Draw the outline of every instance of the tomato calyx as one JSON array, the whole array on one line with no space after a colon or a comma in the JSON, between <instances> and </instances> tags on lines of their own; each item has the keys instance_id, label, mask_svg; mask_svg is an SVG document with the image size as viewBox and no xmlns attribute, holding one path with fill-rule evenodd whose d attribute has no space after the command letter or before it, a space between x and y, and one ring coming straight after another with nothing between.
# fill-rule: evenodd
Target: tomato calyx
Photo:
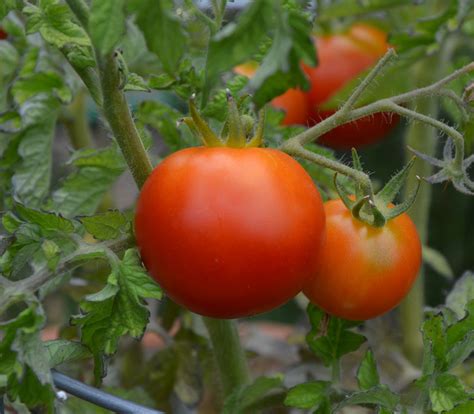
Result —
<instances>
[{"instance_id":1,"label":"tomato calyx","mask_svg":"<svg viewBox=\"0 0 474 414\"><path fill-rule=\"evenodd\" d=\"M356 185L355 194L352 194L339 182L337 172L334 177L334 181L336 189L343 203L351 212L353 217L373 227L383 227L390 220L406 212L411 206L415 200L420 186L421 178L417 176L417 183L413 192L402 202L395 205L393 201L407 180L409 172L415 161L414 156L405 166L386 183L384 187L374 194L364 192L360 185ZM360 160L356 150L352 148L353 165L356 170L363 171Z\"/></svg>"},{"instance_id":2,"label":"tomato calyx","mask_svg":"<svg viewBox=\"0 0 474 414\"><path fill-rule=\"evenodd\" d=\"M467 195L474 195L474 182L470 177L468 169L474 164L474 154L464 159L464 153L455 147L452 139L448 138L444 147L442 159L438 159L426 154L420 152L410 147L407 148L421 159L439 170L429 177L423 177L423 180L431 184L436 184L444 182L451 182L458 191Z\"/></svg>"},{"instance_id":3,"label":"tomato calyx","mask_svg":"<svg viewBox=\"0 0 474 414\"><path fill-rule=\"evenodd\" d=\"M186 124L193 134L199 138L205 146L211 147L249 148L262 146L263 142L265 115L264 109L260 110L256 127L253 117L249 115L240 113L238 106L229 89L226 89L226 95L228 106L228 115L226 120L219 135L213 131L199 113L196 107L194 93L189 100L189 111L191 116L183 118L178 122Z\"/></svg>"}]
</instances>

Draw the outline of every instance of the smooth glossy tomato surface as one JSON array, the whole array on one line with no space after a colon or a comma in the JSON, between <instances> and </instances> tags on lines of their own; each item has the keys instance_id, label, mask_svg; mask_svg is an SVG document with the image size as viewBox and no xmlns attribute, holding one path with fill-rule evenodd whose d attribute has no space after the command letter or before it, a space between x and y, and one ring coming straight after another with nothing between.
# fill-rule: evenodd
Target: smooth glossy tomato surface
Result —
<instances>
[{"instance_id":1,"label":"smooth glossy tomato surface","mask_svg":"<svg viewBox=\"0 0 474 414\"><path fill-rule=\"evenodd\" d=\"M385 54L389 46L386 39L386 34L378 29L365 24L353 25L347 33L324 36L315 38L319 64L315 67L303 66L311 82L311 88L308 94L309 118L309 124L314 125L334 112L333 110L321 109L321 106L348 82L376 63ZM384 114L376 114L336 128L320 138L320 142L332 147L341 149L360 146L372 143L382 138L397 124L399 119L398 115Z\"/></svg>"},{"instance_id":2,"label":"smooth glossy tomato surface","mask_svg":"<svg viewBox=\"0 0 474 414\"><path fill-rule=\"evenodd\" d=\"M268 311L288 301L302 289L305 280L315 272L316 258L314 252L319 250L324 236L324 210L319 193L308 174L295 160L278 150L257 148L238 149L197 147L179 151L169 156L157 166L143 187L138 201L135 222L136 239L145 265L151 274L174 301L196 313L217 318L236 318Z\"/></svg>"},{"instance_id":3,"label":"smooth glossy tomato surface","mask_svg":"<svg viewBox=\"0 0 474 414\"><path fill-rule=\"evenodd\" d=\"M273 99L271 103L275 108L282 109L285 113L282 123L284 125L296 125L298 124L306 126L310 117L309 104L306 93L299 89L291 88L281 95ZM249 77L250 79L257 70L257 64L250 62L233 68L235 73Z\"/></svg>"},{"instance_id":4,"label":"smooth glossy tomato surface","mask_svg":"<svg viewBox=\"0 0 474 414\"><path fill-rule=\"evenodd\" d=\"M318 255L318 262L315 274L307 280L303 291L312 302L330 314L349 320L364 320L376 317L396 307L409 291L418 273L421 263L421 245L417 231L409 216L405 213L391 220L383 228L374 228L354 218L339 198L325 203L326 225L326 239Z\"/></svg>"}]
</instances>

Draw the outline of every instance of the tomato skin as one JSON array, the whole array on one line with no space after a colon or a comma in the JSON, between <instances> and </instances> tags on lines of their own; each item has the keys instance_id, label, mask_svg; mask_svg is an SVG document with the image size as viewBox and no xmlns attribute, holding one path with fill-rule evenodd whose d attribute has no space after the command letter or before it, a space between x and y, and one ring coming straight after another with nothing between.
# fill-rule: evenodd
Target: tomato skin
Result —
<instances>
[{"instance_id":1,"label":"tomato skin","mask_svg":"<svg viewBox=\"0 0 474 414\"><path fill-rule=\"evenodd\" d=\"M314 125L331 115L336 110L320 109L322 105L348 82L373 65L385 54L389 47L386 38L386 34L378 29L365 24L356 24L346 33L319 37L315 39L318 57L318 66L314 67L302 66L310 80L311 88L308 94L309 116L309 125ZM370 144L379 140L398 124L399 119L398 115L386 114L376 114L336 128L321 137L319 142L334 148L345 149Z\"/></svg>"},{"instance_id":2,"label":"tomato skin","mask_svg":"<svg viewBox=\"0 0 474 414\"><path fill-rule=\"evenodd\" d=\"M281 123L284 125L307 125L310 118L309 103L305 92L299 89L291 88L271 101L272 106L276 108L281 109L286 113ZM250 62L234 67L234 72L240 75L246 76L251 79L258 67L257 63L251 62Z\"/></svg>"},{"instance_id":3,"label":"tomato skin","mask_svg":"<svg viewBox=\"0 0 474 414\"><path fill-rule=\"evenodd\" d=\"M303 292L311 301L331 315L350 320L366 320L379 316L397 306L409 291L417 276L421 263L421 243L415 226L407 214L405 213L391 220L382 228L374 228L354 218L351 213L344 205L341 199L325 202L326 226L326 238L323 246L319 252L317 270L313 276L307 280Z\"/></svg>"},{"instance_id":4,"label":"tomato skin","mask_svg":"<svg viewBox=\"0 0 474 414\"><path fill-rule=\"evenodd\" d=\"M215 318L236 318L268 311L284 303L301 291L305 280L315 271L316 259L314 252L320 248L324 234L324 213L321 198L310 177L298 163L286 154L274 149L252 148L243 149L194 147L182 150L169 156L157 166L144 185L138 200L135 221L136 240L144 263L150 273L174 301L194 312Z\"/></svg>"},{"instance_id":5,"label":"tomato skin","mask_svg":"<svg viewBox=\"0 0 474 414\"><path fill-rule=\"evenodd\" d=\"M8 38L8 33L0 27L0 40L4 40Z\"/></svg>"}]
</instances>

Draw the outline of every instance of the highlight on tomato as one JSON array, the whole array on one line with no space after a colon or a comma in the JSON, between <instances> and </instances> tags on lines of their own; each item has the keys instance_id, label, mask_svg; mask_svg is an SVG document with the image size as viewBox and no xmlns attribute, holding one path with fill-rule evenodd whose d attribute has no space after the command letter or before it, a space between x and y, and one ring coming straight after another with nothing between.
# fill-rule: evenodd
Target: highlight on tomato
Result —
<instances>
[{"instance_id":1,"label":"highlight on tomato","mask_svg":"<svg viewBox=\"0 0 474 414\"><path fill-rule=\"evenodd\" d=\"M326 220L326 237L322 248L318 252L318 260L315 273L307 281L303 291L310 301L320 307L329 314L348 320L367 320L383 314L396 307L408 293L416 278L421 265L421 243L415 225L405 212L390 220L383 227L374 227L355 218L340 199L328 201L324 205Z\"/></svg>"},{"instance_id":2,"label":"highlight on tomato","mask_svg":"<svg viewBox=\"0 0 474 414\"><path fill-rule=\"evenodd\" d=\"M135 219L136 240L144 263L150 273L174 301L195 313L216 318L237 318L265 312L284 304L302 290L304 282L317 269L315 251L319 250L323 239L325 218L321 198L312 180L299 163L286 154L276 149L257 147L262 143L263 115L253 137L245 137L235 102L229 97L228 135L221 137L215 135L199 116L192 101L190 105L191 117L182 120L201 137L205 145L181 150L165 158L154 170L144 185L139 196Z\"/></svg>"},{"instance_id":3,"label":"highlight on tomato","mask_svg":"<svg viewBox=\"0 0 474 414\"><path fill-rule=\"evenodd\" d=\"M387 34L379 29L367 24L358 23L350 27L348 31L344 33L319 36L315 38L318 60L318 64L315 68L303 65L305 71L310 80L311 88L308 93L309 125L314 125L333 114L338 108L323 108L324 104L347 83L375 64L388 50ZM319 138L318 142L334 148L344 149L361 146L373 143L383 138L397 125L399 118L398 114L377 113L338 127L330 131Z\"/></svg>"}]
</instances>

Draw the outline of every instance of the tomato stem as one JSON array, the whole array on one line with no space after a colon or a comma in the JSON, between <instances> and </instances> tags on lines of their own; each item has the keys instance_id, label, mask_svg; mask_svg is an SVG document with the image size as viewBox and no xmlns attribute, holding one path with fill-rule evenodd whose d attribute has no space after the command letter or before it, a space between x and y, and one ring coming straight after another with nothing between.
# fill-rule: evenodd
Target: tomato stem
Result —
<instances>
[{"instance_id":1,"label":"tomato stem","mask_svg":"<svg viewBox=\"0 0 474 414\"><path fill-rule=\"evenodd\" d=\"M120 76L116 61L111 53L103 59L101 63L101 71L100 76L104 99L103 108L103 112L108 122L138 187L141 188L147 178L150 174L153 168L142 142L131 115L130 110L123 92L119 87L120 83Z\"/></svg>"},{"instance_id":2,"label":"tomato stem","mask_svg":"<svg viewBox=\"0 0 474 414\"><path fill-rule=\"evenodd\" d=\"M87 5L84 0L66 0L66 2L77 18L86 31L88 30L89 14L89 10Z\"/></svg>"},{"instance_id":3,"label":"tomato stem","mask_svg":"<svg viewBox=\"0 0 474 414\"><path fill-rule=\"evenodd\" d=\"M227 396L232 393L235 389L250 382L250 376L245 355L240 343L236 321L216 319L205 317L203 319L208 330L221 379L224 395Z\"/></svg>"},{"instance_id":4,"label":"tomato stem","mask_svg":"<svg viewBox=\"0 0 474 414\"><path fill-rule=\"evenodd\" d=\"M62 119L63 123L67 130L73 147L76 149L86 148L92 146L92 138L88 123L86 111L85 90L81 89L66 110L65 115Z\"/></svg>"}]
</instances>

